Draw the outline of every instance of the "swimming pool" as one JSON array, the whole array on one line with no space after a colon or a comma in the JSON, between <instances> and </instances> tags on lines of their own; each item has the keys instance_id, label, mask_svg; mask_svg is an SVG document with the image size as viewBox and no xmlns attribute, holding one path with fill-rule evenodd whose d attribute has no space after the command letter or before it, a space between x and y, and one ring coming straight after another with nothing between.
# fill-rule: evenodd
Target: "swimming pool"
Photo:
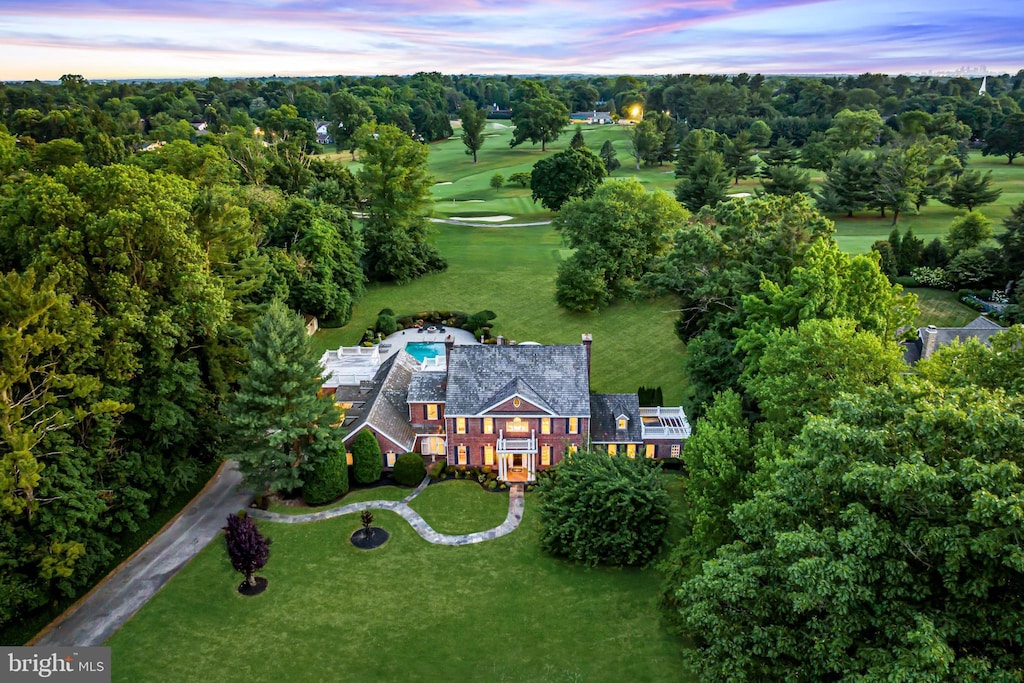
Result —
<instances>
[{"instance_id":1,"label":"swimming pool","mask_svg":"<svg viewBox=\"0 0 1024 683\"><path fill-rule=\"evenodd\" d=\"M405 347L405 351L411 355L418 361L422 363L426 359L444 355L445 351L444 344L435 342L408 342Z\"/></svg>"}]
</instances>

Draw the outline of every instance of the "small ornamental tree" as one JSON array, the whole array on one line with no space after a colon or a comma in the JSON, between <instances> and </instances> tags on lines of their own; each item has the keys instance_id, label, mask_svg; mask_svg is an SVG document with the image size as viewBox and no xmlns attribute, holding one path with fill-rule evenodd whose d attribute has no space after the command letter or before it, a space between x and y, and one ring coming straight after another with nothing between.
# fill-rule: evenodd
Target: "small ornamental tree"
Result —
<instances>
[{"instance_id":1,"label":"small ornamental tree","mask_svg":"<svg viewBox=\"0 0 1024 683\"><path fill-rule=\"evenodd\" d=\"M370 484L380 480L382 469L382 453L379 445L373 434L368 430L362 430L354 439L351 451L353 455L353 473L356 482L360 484Z\"/></svg>"},{"instance_id":2,"label":"small ornamental tree","mask_svg":"<svg viewBox=\"0 0 1024 683\"><path fill-rule=\"evenodd\" d=\"M363 510L360 516L360 519L362 527L362 532L364 537L370 537L370 528L373 522L374 517L372 512L369 510Z\"/></svg>"},{"instance_id":3,"label":"small ornamental tree","mask_svg":"<svg viewBox=\"0 0 1024 683\"><path fill-rule=\"evenodd\" d=\"M501 189L505 182L505 177L499 173L495 173L490 180L490 186L496 191Z\"/></svg>"},{"instance_id":4,"label":"small ornamental tree","mask_svg":"<svg viewBox=\"0 0 1024 683\"><path fill-rule=\"evenodd\" d=\"M395 481L400 485L413 486L419 484L426 475L426 468L422 456L416 453L405 453L398 456L392 474Z\"/></svg>"},{"instance_id":5,"label":"small ornamental tree","mask_svg":"<svg viewBox=\"0 0 1024 683\"><path fill-rule=\"evenodd\" d=\"M552 470L553 475L540 481L539 513L541 522L541 546L546 551L588 564L646 565L656 556L664 538L669 519L670 499L660 478L660 468L650 460L611 456L601 452L580 451L569 455Z\"/></svg>"},{"instance_id":6,"label":"small ornamental tree","mask_svg":"<svg viewBox=\"0 0 1024 683\"><path fill-rule=\"evenodd\" d=\"M246 516L229 515L224 529L227 551L234 569L245 576L245 584L253 588L256 584L255 572L263 568L268 560L271 539L264 537L259 531L252 519Z\"/></svg>"}]
</instances>

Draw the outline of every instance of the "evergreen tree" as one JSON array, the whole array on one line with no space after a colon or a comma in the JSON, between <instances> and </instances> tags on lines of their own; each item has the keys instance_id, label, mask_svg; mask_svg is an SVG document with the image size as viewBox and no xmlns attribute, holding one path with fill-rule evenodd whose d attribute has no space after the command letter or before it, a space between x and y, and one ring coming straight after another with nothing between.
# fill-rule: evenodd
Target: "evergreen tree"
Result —
<instances>
[{"instance_id":1,"label":"evergreen tree","mask_svg":"<svg viewBox=\"0 0 1024 683\"><path fill-rule=\"evenodd\" d=\"M1024 201L1011 209L1011 214L1004 220L1005 232L995 236L1001 246L1003 276L1007 279L1020 280L1024 271ZM1024 291L1024 288L1017 287L1019 291Z\"/></svg>"},{"instance_id":2,"label":"evergreen tree","mask_svg":"<svg viewBox=\"0 0 1024 683\"><path fill-rule=\"evenodd\" d=\"M599 156L603 161L608 175L621 166L621 162L617 159L615 149L611 140L609 139L604 142L599 152Z\"/></svg>"},{"instance_id":3,"label":"evergreen tree","mask_svg":"<svg viewBox=\"0 0 1024 683\"><path fill-rule=\"evenodd\" d=\"M698 157L684 178L677 184L675 192L677 200L687 208L695 212L706 206L714 207L720 202L724 200L731 180L731 176L725 165L721 155L716 152L709 152Z\"/></svg>"},{"instance_id":4,"label":"evergreen tree","mask_svg":"<svg viewBox=\"0 0 1024 683\"><path fill-rule=\"evenodd\" d=\"M579 149L586 148L586 144L582 133L582 129L580 125L576 125L574 134L570 141L569 146L570 148Z\"/></svg>"},{"instance_id":5,"label":"evergreen tree","mask_svg":"<svg viewBox=\"0 0 1024 683\"><path fill-rule=\"evenodd\" d=\"M754 146L747 131L741 131L725 145L724 159L734 178L734 182L738 184L740 178L753 176L757 169L757 165L753 160Z\"/></svg>"},{"instance_id":6,"label":"evergreen tree","mask_svg":"<svg viewBox=\"0 0 1024 683\"><path fill-rule=\"evenodd\" d=\"M953 182L944 201L948 205L957 208L965 208L970 212L977 206L994 202L1002 195L1002 188L992 187L991 170L983 174L975 169L967 169Z\"/></svg>"},{"instance_id":7,"label":"evergreen tree","mask_svg":"<svg viewBox=\"0 0 1024 683\"><path fill-rule=\"evenodd\" d=\"M793 165L768 166L762 179L762 185L765 192L769 194L792 195L800 192L805 193L809 192L810 180L809 173L805 170Z\"/></svg>"},{"instance_id":8,"label":"evergreen tree","mask_svg":"<svg viewBox=\"0 0 1024 683\"><path fill-rule=\"evenodd\" d=\"M249 346L250 360L249 370L224 408L228 421L227 455L237 460L246 485L258 491L278 491L287 495L297 490L318 460L333 452L344 451L341 430L334 426L340 419L331 396L320 396L322 369L312 351L301 318L286 308L282 303L274 301L257 323Z\"/></svg>"}]
</instances>

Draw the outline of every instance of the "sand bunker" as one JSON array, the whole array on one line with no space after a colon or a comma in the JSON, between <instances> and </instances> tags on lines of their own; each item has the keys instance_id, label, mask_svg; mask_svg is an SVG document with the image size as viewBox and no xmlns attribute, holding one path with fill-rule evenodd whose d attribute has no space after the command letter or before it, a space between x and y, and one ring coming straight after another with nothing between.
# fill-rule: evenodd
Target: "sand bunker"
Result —
<instances>
[{"instance_id":1,"label":"sand bunker","mask_svg":"<svg viewBox=\"0 0 1024 683\"><path fill-rule=\"evenodd\" d=\"M744 192L738 192L740 193L735 193L727 195L728 197L735 198L743 198L750 197L752 193Z\"/></svg>"},{"instance_id":2,"label":"sand bunker","mask_svg":"<svg viewBox=\"0 0 1024 683\"><path fill-rule=\"evenodd\" d=\"M513 216L503 215L496 215L494 216L460 217L453 216L449 218L450 220L472 222L489 222L497 223L512 220Z\"/></svg>"},{"instance_id":3,"label":"sand bunker","mask_svg":"<svg viewBox=\"0 0 1024 683\"><path fill-rule=\"evenodd\" d=\"M436 186L449 185L454 184L450 181L443 181L445 182L440 182L433 184Z\"/></svg>"}]
</instances>

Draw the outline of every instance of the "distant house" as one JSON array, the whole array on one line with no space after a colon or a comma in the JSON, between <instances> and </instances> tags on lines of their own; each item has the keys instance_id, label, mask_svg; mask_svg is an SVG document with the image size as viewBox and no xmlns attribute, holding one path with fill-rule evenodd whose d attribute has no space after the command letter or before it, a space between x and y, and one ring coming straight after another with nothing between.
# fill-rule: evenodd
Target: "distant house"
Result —
<instances>
[{"instance_id":1,"label":"distant house","mask_svg":"<svg viewBox=\"0 0 1024 683\"><path fill-rule=\"evenodd\" d=\"M203 121L198 121L190 124L196 132L196 135L207 135L210 133L207 122Z\"/></svg>"},{"instance_id":2,"label":"distant house","mask_svg":"<svg viewBox=\"0 0 1024 683\"><path fill-rule=\"evenodd\" d=\"M691 430L682 408L641 408L636 394L590 394L590 335L584 335L581 345L520 345L446 344L444 356L419 362L403 349L381 362L381 352L341 349L324 353L324 393L331 393L346 413L342 426L347 430L345 441L349 445L361 429L370 429L380 444L386 467L391 467L399 453L416 452L432 462L440 459L452 465L491 466L501 481L534 481L537 470L554 466L567 452L589 447L603 450L612 455L655 458L679 457Z\"/></svg>"},{"instance_id":3,"label":"distant house","mask_svg":"<svg viewBox=\"0 0 1024 683\"><path fill-rule=\"evenodd\" d=\"M574 112L570 114L570 122L573 123L599 124L600 125L612 123L612 115L608 112L589 111L591 112Z\"/></svg>"},{"instance_id":4,"label":"distant house","mask_svg":"<svg viewBox=\"0 0 1024 683\"><path fill-rule=\"evenodd\" d=\"M330 133L331 122L318 120L313 122L314 127L316 131L317 139L318 144L333 144L334 140Z\"/></svg>"},{"instance_id":5,"label":"distant house","mask_svg":"<svg viewBox=\"0 0 1024 683\"><path fill-rule=\"evenodd\" d=\"M952 344L954 340L958 340L962 343L970 339L975 339L987 345L991 337L1004 330L1001 326L983 316L979 316L965 327L958 328L938 327L931 325L918 329L918 339L903 343L904 351L904 358L908 364L914 364L919 360L928 358L941 347Z\"/></svg>"},{"instance_id":6,"label":"distant house","mask_svg":"<svg viewBox=\"0 0 1024 683\"><path fill-rule=\"evenodd\" d=\"M303 320L307 335L312 336L319 330L318 318L311 314L303 314Z\"/></svg>"}]
</instances>

